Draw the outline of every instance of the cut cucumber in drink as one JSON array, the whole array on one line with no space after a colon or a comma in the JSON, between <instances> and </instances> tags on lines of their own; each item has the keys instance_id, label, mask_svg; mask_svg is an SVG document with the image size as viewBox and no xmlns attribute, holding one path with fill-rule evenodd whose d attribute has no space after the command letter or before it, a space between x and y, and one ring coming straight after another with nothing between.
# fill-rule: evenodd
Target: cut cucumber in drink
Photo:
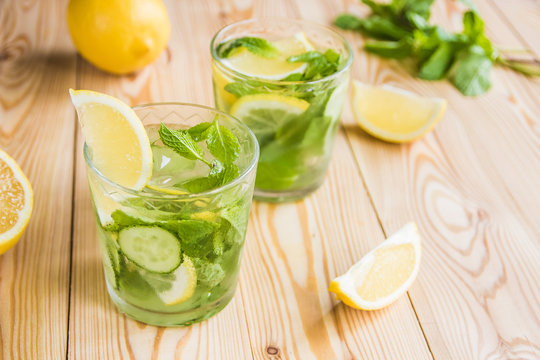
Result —
<instances>
[{"instance_id":1,"label":"cut cucumber in drink","mask_svg":"<svg viewBox=\"0 0 540 360\"><path fill-rule=\"evenodd\" d=\"M119 233L119 242L121 250L126 257L133 262L144 269L152 272L161 273L169 273L175 270L181 264L181 247L178 238L170 232L159 227L147 226L135 226L123 229Z\"/></svg>"}]
</instances>

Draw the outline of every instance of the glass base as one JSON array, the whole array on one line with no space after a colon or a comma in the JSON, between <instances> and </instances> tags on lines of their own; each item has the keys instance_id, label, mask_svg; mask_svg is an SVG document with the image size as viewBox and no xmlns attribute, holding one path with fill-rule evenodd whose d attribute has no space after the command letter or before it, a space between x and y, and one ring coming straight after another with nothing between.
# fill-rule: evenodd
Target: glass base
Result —
<instances>
[{"instance_id":1,"label":"glass base","mask_svg":"<svg viewBox=\"0 0 540 360\"><path fill-rule=\"evenodd\" d=\"M225 308L234 296L235 291L235 287L233 287L219 299L213 302L205 304L204 306L186 311L174 313L161 312L145 309L127 302L118 296L114 290L107 284L107 289L112 301L122 313L133 319L150 325L171 327L184 326L188 326L194 323L203 321L215 315Z\"/></svg>"},{"instance_id":2,"label":"glass base","mask_svg":"<svg viewBox=\"0 0 540 360\"><path fill-rule=\"evenodd\" d=\"M305 189L300 189L288 191L276 191L264 190L255 188L253 196L255 200L263 202L279 203L286 202L291 202L300 200L306 197L314 192L319 188L321 184L320 183L315 186Z\"/></svg>"}]
</instances>

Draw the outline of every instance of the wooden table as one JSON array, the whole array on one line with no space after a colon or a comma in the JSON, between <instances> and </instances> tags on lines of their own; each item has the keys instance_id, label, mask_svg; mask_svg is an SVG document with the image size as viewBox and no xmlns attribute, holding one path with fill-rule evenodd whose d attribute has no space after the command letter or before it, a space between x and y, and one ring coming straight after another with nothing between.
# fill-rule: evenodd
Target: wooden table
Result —
<instances>
[{"instance_id":1,"label":"wooden table","mask_svg":"<svg viewBox=\"0 0 540 360\"><path fill-rule=\"evenodd\" d=\"M65 23L66 0L35 1L1 0L0 5L0 146L18 160L36 190L34 213L26 233L15 248L0 257L0 359L335 359L540 359L540 102L540 83L498 67L492 74L494 85L489 94L476 98L464 98L448 82L426 82L414 79L396 63L385 61L361 52L362 39L358 34L344 33L355 50L352 77L373 84L389 83L427 96L445 97L449 104L445 116L433 132L413 144L389 145L365 135L356 125L347 104L326 183L312 196L300 202L278 205L253 203L238 291L227 309L208 321L185 328L159 328L135 322L118 313L106 292L82 155L82 139L67 90L71 87L106 92L133 104L168 100L212 104L209 43L213 34L225 24L252 16L275 15L309 19L328 25L338 13L365 11L357 0L326 1L322 0L213 1L171 0L166 3L172 22L172 36L167 51L155 63L134 75L119 77L101 72L77 56ZM423 257L420 272L409 292L389 307L375 312L356 311L340 303L327 291L328 283L410 219L417 222L423 239ZM488 36L499 46L529 49L540 58L540 3L536 0L476 0L478 8L486 23ZM462 6L451 0L438 0L433 9L433 20L449 28L460 28Z\"/></svg>"}]
</instances>

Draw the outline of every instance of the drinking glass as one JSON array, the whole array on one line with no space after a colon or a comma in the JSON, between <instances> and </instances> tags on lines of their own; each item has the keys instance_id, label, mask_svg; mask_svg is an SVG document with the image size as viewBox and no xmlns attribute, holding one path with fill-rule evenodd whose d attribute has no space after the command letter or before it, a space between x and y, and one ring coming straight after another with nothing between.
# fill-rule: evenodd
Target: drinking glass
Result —
<instances>
[{"instance_id":1,"label":"drinking glass","mask_svg":"<svg viewBox=\"0 0 540 360\"><path fill-rule=\"evenodd\" d=\"M159 326L187 325L206 319L222 310L232 298L235 292L252 197L259 149L255 136L244 124L228 115L207 107L180 103L158 103L134 107L148 134L153 152L153 172L149 183L141 192L126 188L105 177L92 163L92 149L85 145L84 152L90 189L95 212L107 288L111 298L120 311L137 320ZM183 129L205 122L217 120L237 137L240 145L239 156L235 162L239 169L239 174L234 180L211 190L195 193L167 187L168 183L204 176L204 165L175 155L173 151L160 143L157 130L161 121L170 128ZM205 153L209 151L203 146Z\"/></svg>"},{"instance_id":2,"label":"drinking glass","mask_svg":"<svg viewBox=\"0 0 540 360\"><path fill-rule=\"evenodd\" d=\"M215 104L218 109L230 113L248 125L255 134L260 146L260 152L254 196L259 200L277 202L301 199L317 189L323 182L327 171L342 109L347 92L353 55L350 46L343 37L328 27L307 21L282 18L262 18L242 21L227 26L218 31L211 41L213 85ZM301 39L322 54L330 48L342 56L336 73L314 80L292 81L274 78L269 76L253 75L254 70L264 74L265 60L261 59L259 68L254 64L249 73L235 67L226 59L220 57L218 49L224 42L243 37L258 37L272 42L290 38Z\"/></svg>"}]
</instances>

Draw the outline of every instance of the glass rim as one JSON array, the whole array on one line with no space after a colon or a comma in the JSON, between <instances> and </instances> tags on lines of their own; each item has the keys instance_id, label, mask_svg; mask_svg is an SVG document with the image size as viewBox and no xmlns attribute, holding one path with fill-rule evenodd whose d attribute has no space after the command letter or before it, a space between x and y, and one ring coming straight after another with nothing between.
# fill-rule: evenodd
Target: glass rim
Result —
<instances>
[{"instance_id":1,"label":"glass rim","mask_svg":"<svg viewBox=\"0 0 540 360\"><path fill-rule=\"evenodd\" d=\"M328 81L338 77L343 73L351 68L353 60L353 51L347 40L339 33L330 27L316 22L302 19L295 19L283 17L271 16L273 17L264 17L252 18L238 21L227 25L218 30L212 38L210 45L211 58L216 61L218 65L230 72L235 76L245 79L252 80L256 80L270 84L283 85L310 85ZM338 38L345 46L349 55L347 61L340 70L334 73L316 80L285 81L281 80L273 80L245 74L232 68L223 62L216 52L217 45L215 43L218 36L229 29L239 25L244 24L262 21L273 21L282 21L315 27L322 29L326 32Z\"/></svg>"},{"instance_id":2,"label":"glass rim","mask_svg":"<svg viewBox=\"0 0 540 360\"><path fill-rule=\"evenodd\" d=\"M241 128L245 130L254 145L254 150L249 163L243 171L233 180L224 185L205 191L201 192L182 194L154 193L147 193L140 190L135 190L119 184L107 177L95 167L88 155L89 147L85 141L83 147L83 155L87 166L100 180L117 189L134 196L157 200L159 199L176 200L184 200L214 195L226 190L236 185L251 173L257 165L259 157L259 147L258 142L253 132L242 122L236 118L224 112L208 106L190 103L176 102L157 102L153 103L147 103L134 106L131 108L135 110L157 106L178 106L198 108L211 111L216 114L223 116L231 120Z\"/></svg>"}]
</instances>

